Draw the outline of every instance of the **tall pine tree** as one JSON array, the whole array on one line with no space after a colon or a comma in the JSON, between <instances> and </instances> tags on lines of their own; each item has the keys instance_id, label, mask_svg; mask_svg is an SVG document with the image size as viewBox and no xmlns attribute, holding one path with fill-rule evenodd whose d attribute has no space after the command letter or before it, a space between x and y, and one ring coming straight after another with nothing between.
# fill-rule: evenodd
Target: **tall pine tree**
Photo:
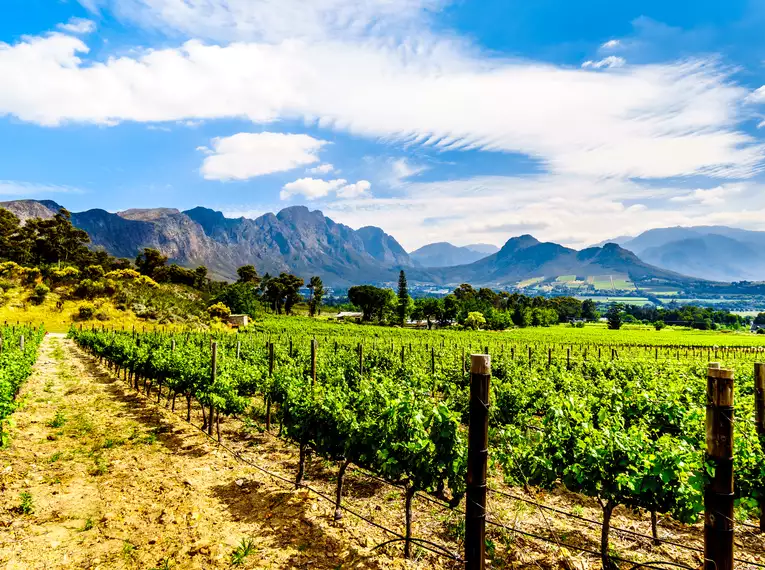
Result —
<instances>
[{"instance_id":1,"label":"tall pine tree","mask_svg":"<svg viewBox=\"0 0 765 570\"><path fill-rule=\"evenodd\" d=\"M410 300L405 272L401 269L398 284L398 312L399 320L402 326L405 324L409 311L409 302Z\"/></svg>"}]
</instances>

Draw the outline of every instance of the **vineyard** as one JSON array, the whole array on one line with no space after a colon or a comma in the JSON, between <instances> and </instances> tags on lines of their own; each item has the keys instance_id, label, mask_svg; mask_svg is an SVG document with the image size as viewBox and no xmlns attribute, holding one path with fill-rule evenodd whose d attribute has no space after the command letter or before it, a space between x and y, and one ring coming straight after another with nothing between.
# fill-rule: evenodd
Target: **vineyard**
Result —
<instances>
[{"instance_id":1,"label":"vineyard","mask_svg":"<svg viewBox=\"0 0 765 570\"><path fill-rule=\"evenodd\" d=\"M37 357L37 350L44 334L43 330L24 326L5 326L0 329L0 448L4 440L3 424L7 417L11 415L16 407L16 397L23 382L30 374Z\"/></svg>"},{"instance_id":2,"label":"vineyard","mask_svg":"<svg viewBox=\"0 0 765 570\"><path fill-rule=\"evenodd\" d=\"M594 499L600 507L600 544L594 549L572 544L551 532L533 538L600 557L605 567L628 562L660 564L611 549L611 518L617 507L644 514L656 545L661 543L657 519L692 525L704 517L704 488L714 476L714 467L705 459L707 366L712 360L736 371L733 471L735 475L736 524L746 536L735 552L741 567L763 567L764 542L755 535L765 521L765 441L758 431L753 364L765 358L753 335L730 336L730 345L720 342L721 335L698 334L688 338L637 331L585 331L560 328L531 335L513 333L427 332L327 324L304 319L272 319L254 330L237 334L172 333L73 329L70 334L78 344L107 363L120 378L191 420L201 414L201 428L224 444L231 422L254 425L294 443L300 461L289 481L297 488L311 485L306 478L306 461L313 453L335 467L335 518L343 517L343 483L347 470L357 468L404 490L404 533L392 532L408 559L415 548L455 562L461 560L467 463L467 427L470 422L469 354L491 354L491 385L489 415L489 503L487 541L497 562L512 555L513 545L505 540L509 523L494 515L509 500L525 500L541 511L552 507L535 504L534 494L561 488ZM455 530L445 541L415 536L412 523L413 499L417 496L453 513L448 524ZM698 566L700 542L682 542L669 564ZM511 531L524 535L523 525L514 524ZM571 511L563 515L584 518Z\"/></svg>"}]
</instances>

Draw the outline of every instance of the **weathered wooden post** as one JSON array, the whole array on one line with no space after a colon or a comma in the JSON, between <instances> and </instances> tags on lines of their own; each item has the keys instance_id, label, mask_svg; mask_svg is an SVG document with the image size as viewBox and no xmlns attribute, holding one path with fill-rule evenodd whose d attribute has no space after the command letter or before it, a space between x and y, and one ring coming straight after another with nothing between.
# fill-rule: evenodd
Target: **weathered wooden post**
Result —
<instances>
[{"instance_id":1,"label":"weathered wooden post","mask_svg":"<svg viewBox=\"0 0 765 570\"><path fill-rule=\"evenodd\" d=\"M734 512L733 447L734 389L734 371L720 368L718 363L710 363L708 371L706 421L706 459L714 468L714 476L705 488L704 570L733 570Z\"/></svg>"},{"instance_id":2,"label":"weathered wooden post","mask_svg":"<svg viewBox=\"0 0 765 570\"><path fill-rule=\"evenodd\" d=\"M471 355L471 382L469 412L468 462L466 494L465 549L465 570L485 570L485 541L488 447L489 392L491 372L490 355Z\"/></svg>"},{"instance_id":3,"label":"weathered wooden post","mask_svg":"<svg viewBox=\"0 0 765 570\"><path fill-rule=\"evenodd\" d=\"M22 353L25 351L25 340L24 335L21 335L19 341L19 346Z\"/></svg>"},{"instance_id":4,"label":"weathered wooden post","mask_svg":"<svg viewBox=\"0 0 765 570\"><path fill-rule=\"evenodd\" d=\"M756 363L754 376L755 388L755 408L756 428L762 450L765 455L765 364L761 363ZM765 500L761 500L760 513L760 531L765 534ZM765 489L762 489L762 495L765 495Z\"/></svg>"},{"instance_id":5,"label":"weathered wooden post","mask_svg":"<svg viewBox=\"0 0 765 570\"><path fill-rule=\"evenodd\" d=\"M212 342L212 362L210 378L210 387L215 383L215 379L218 375L218 342ZM213 425L213 419L215 416L215 409L211 399L210 404L210 416L207 420L207 435L212 435Z\"/></svg>"},{"instance_id":6,"label":"weathered wooden post","mask_svg":"<svg viewBox=\"0 0 765 570\"><path fill-rule=\"evenodd\" d=\"M274 345L271 341L268 344L268 360L269 366L268 370L269 378L273 377L274 363ZM267 394L265 398L266 398L266 431L270 430L271 416L271 400L270 395Z\"/></svg>"},{"instance_id":7,"label":"weathered wooden post","mask_svg":"<svg viewBox=\"0 0 765 570\"><path fill-rule=\"evenodd\" d=\"M363 344L359 343L358 347L359 369L359 373L360 377L363 377L364 369Z\"/></svg>"}]
</instances>

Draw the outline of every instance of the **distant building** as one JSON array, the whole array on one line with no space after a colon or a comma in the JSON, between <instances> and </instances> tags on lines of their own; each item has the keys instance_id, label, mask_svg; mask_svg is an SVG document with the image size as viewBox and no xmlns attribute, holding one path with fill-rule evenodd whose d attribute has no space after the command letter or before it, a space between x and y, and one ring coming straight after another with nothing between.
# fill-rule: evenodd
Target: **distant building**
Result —
<instances>
[{"instance_id":1,"label":"distant building","mask_svg":"<svg viewBox=\"0 0 765 570\"><path fill-rule=\"evenodd\" d=\"M750 328L751 332L755 332L755 333L762 329L765 329L765 324L757 324L753 322Z\"/></svg>"},{"instance_id":2,"label":"distant building","mask_svg":"<svg viewBox=\"0 0 765 570\"><path fill-rule=\"evenodd\" d=\"M341 312L336 315L336 319L341 321L344 320L359 320L363 318L363 312Z\"/></svg>"},{"instance_id":3,"label":"distant building","mask_svg":"<svg viewBox=\"0 0 765 570\"><path fill-rule=\"evenodd\" d=\"M247 327L249 322L249 316L245 314L233 314L228 317L228 323L235 327L240 328Z\"/></svg>"}]
</instances>

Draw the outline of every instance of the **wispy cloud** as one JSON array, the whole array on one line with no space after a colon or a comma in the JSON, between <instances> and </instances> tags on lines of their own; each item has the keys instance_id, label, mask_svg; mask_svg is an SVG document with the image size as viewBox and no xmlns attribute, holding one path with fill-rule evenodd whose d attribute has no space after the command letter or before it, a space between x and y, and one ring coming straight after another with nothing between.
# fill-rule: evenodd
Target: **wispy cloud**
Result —
<instances>
[{"instance_id":1,"label":"wispy cloud","mask_svg":"<svg viewBox=\"0 0 765 570\"><path fill-rule=\"evenodd\" d=\"M27 121L53 126L70 121L110 124L126 121L154 122L245 117L256 123L270 123L278 119L301 117L320 126L363 136L442 151L475 149L520 153L538 159L552 172L586 175L655 178L701 174L718 177L747 177L758 171L765 155L761 143L737 127L747 116L742 103L748 92L733 83L716 61L686 61L652 65L631 65L611 73L597 73L537 63L496 60L463 51L459 46L443 40L424 49L405 44L391 48L373 43L289 42L273 45L246 42L222 47L191 41L176 49L162 49L87 65L79 58L88 48L80 39L62 34L54 34L0 47L0 73L13 88L0 92L0 114L11 114Z\"/></svg>"},{"instance_id":2,"label":"wispy cloud","mask_svg":"<svg viewBox=\"0 0 765 570\"><path fill-rule=\"evenodd\" d=\"M57 28L62 31L74 34L88 34L93 32L96 28L96 26L94 22L90 20L81 18L72 18L67 23L58 25Z\"/></svg>"},{"instance_id":3,"label":"wispy cloud","mask_svg":"<svg viewBox=\"0 0 765 570\"><path fill-rule=\"evenodd\" d=\"M332 218L353 227L382 224L408 251L432 242L456 239L466 242L504 243L508 238L530 232L539 239L581 248L618 235L635 235L655 227L725 224L765 230L765 187L756 183L725 184L720 188L685 189L617 179L596 179L567 175L540 174L536 176L507 176L481 177L408 184L399 195L389 198L373 197L327 203L322 209ZM648 208L641 200L651 201Z\"/></svg>"},{"instance_id":4,"label":"wispy cloud","mask_svg":"<svg viewBox=\"0 0 765 570\"><path fill-rule=\"evenodd\" d=\"M21 181L0 180L0 196L17 197L44 197L51 194L82 194L83 190L72 186L48 184L33 183Z\"/></svg>"},{"instance_id":5,"label":"wispy cloud","mask_svg":"<svg viewBox=\"0 0 765 570\"><path fill-rule=\"evenodd\" d=\"M399 32L402 27L419 25L430 11L439 8L444 0L309 0L178 0L79 0L85 8L96 12L106 7L121 18L144 26L194 37L226 41L257 40L276 42L286 38L319 39L342 36L354 37Z\"/></svg>"},{"instance_id":6,"label":"wispy cloud","mask_svg":"<svg viewBox=\"0 0 765 570\"><path fill-rule=\"evenodd\" d=\"M582 65L583 68L597 69L610 68L615 68L622 67L626 65L626 61L624 58L616 56L609 56L597 61L589 60L584 62Z\"/></svg>"},{"instance_id":7,"label":"wispy cloud","mask_svg":"<svg viewBox=\"0 0 765 570\"><path fill-rule=\"evenodd\" d=\"M313 168L308 169L307 172L310 174L316 174L325 175L333 172L335 169L333 165L328 163L325 163Z\"/></svg>"}]
</instances>

